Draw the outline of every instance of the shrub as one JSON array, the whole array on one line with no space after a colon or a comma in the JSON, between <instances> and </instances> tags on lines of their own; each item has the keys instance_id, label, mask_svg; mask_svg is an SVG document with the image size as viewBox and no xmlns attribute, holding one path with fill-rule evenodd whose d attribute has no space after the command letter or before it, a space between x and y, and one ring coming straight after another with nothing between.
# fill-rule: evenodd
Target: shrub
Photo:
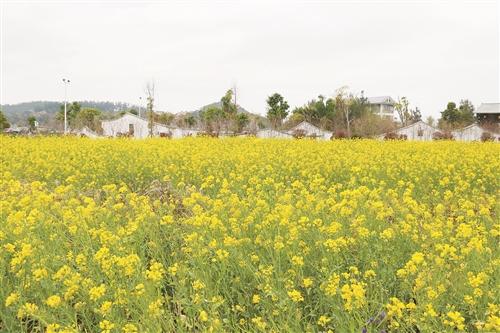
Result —
<instances>
[{"instance_id":1,"label":"shrub","mask_svg":"<svg viewBox=\"0 0 500 333\"><path fill-rule=\"evenodd\" d=\"M197 136L200 137L211 137L218 138L219 134L216 132L204 131L206 132L201 132L197 133Z\"/></svg>"},{"instance_id":2,"label":"shrub","mask_svg":"<svg viewBox=\"0 0 500 333\"><path fill-rule=\"evenodd\" d=\"M306 137L306 133L305 130L298 129L293 131L292 136L296 139L301 139L305 137Z\"/></svg>"},{"instance_id":3,"label":"shrub","mask_svg":"<svg viewBox=\"0 0 500 333\"><path fill-rule=\"evenodd\" d=\"M403 134L398 134L394 132L388 132L390 133L386 133L384 137L384 140L406 140L408 139L407 135Z\"/></svg>"},{"instance_id":4,"label":"shrub","mask_svg":"<svg viewBox=\"0 0 500 333\"><path fill-rule=\"evenodd\" d=\"M438 131L433 134L433 140L452 140L454 139L453 134L449 131Z\"/></svg>"},{"instance_id":5,"label":"shrub","mask_svg":"<svg viewBox=\"0 0 500 333\"><path fill-rule=\"evenodd\" d=\"M489 132L483 132L481 136L481 140L482 142L493 141L495 140L495 137Z\"/></svg>"},{"instance_id":6,"label":"shrub","mask_svg":"<svg viewBox=\"0 0 500 333\"><path fill-rule=\"evenodd\" d=\"M347 133L342 129L338 129L333 133L332 138L333 139L343 139L347 138Z\"/></svg>"}]
</instances>

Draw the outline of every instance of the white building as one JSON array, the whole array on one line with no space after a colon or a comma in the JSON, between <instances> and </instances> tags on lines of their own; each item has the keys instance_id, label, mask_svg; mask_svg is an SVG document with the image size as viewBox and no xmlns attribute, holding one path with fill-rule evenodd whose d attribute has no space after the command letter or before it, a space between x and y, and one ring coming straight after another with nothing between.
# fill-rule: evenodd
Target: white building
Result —
<instances>
[{"instance_id":1,"label":"white building","mask_svg":"<svg viewBox=\"0 0 500 333\"><path fill-rule=\"evenodd\" d=\"M294 134L303 133L305 137L308 137L322 139L327 140L331 139L333 133L329 131L323 130L306 121L302 121L302 122L294 127L288 131L286 132L289 134L293 136Z\"/></svg>"},{"instance_id":2,"label":"white building","mask_svg":"<svg viewBox=\"0 0 500 333\"><path fill-rule=\"evenodd\" d=\"M119 136L126 135L137 138L143 138L147 137L149 133L148 122L144 119L130 113L126 113L121 117L117 119L113 120L102 121L102 127L104 136L111 137L115 137Z\"/></svg>"},{"instance_id":3,"label":"white building","mask_svg":"<svg viewBox=\"0 0 500 333\"><path fill-rule=\"evenodd\" d=\"M181 130L180 135L181 133L181 137L196 137L200 131L196 129L177 128Z\"/></svg>"},{"instance_id":4,"label":"white building","mask_svg":"<svg viewBox=\"0 0 500 333\"><path fill-rule=\"evenodd\" d=\"M500 135L486 130L478 125L479 124L473 124L466 127L452 132L453 137L455 140L464 141L481 141L482 137L484 133L490 133L492 137L496 139L497 141L500 136Z\"/></svg>"},{"instance_id":5,"label":"white building","mask_svg":"<svg viewBox=\"0 0 500 333\"><path fill-rule=\"evenodd\" d=\"M100 136L86 126L81 129L75 132L76 135L82 137L94 138L98 138Z\"/></svg>"},{"instance_id":6,"label":"white building","mask_svg":"<svg viewBox=\"0 0 500 333\"><path fill-rule=\"evenodd\" d=\"M379 96L377 97L368 97L367 100L369 105L372 112L382 117L388 118L394 121L395 117L395 109L394 107L396 103L390 96Z\"/></svg>"},{"instance_id":7,"label":"white building","mask_svg":"<svg viewBox=\"0 0 500 333\"><path fill-rule=\"evenodd\" d=\"M136 138L147 138L150 133L149 124L148 120L145 119L130 113L126 113L121 117L117 119L102 122L102 127L104 136L111 137L124 136L128 136ZM184 129L157 123L153 123L153 136L167 136L173 138L181 138L187 136L195 136L199 131L192 129Z\"/></svg>"},{"instance_id":8,"label":"white building","mask_svg":"<svg viewBox=\"0 0 500 333\"><path fill-rule=\"evenodd\" d=\"M275 130L271 129L262 129L257 132L256 135L257 138L277 138L290 139L294 137L292 135L288 133Z\"/></svg>"},{"instance_id":9,"label":"white building","mask_svg":"<svg viewBox=\"0 0 500 333\"><path fill-rule=\"evenodd\" d=\"M433 140L433 134L439 131L439 130L433 127L422 121L419 121L404 127L398 129L394 131L394 133L409 140L420 141L429 141Z\"/></svg>"}]
</instances>

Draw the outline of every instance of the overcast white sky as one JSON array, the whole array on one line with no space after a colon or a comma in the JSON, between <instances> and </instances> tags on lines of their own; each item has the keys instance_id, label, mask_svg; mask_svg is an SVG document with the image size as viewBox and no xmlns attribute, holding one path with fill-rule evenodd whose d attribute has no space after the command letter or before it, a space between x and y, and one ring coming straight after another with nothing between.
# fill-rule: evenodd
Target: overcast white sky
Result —
<instances>
[{"instance_id":1,"label":"overcast white sky","mask_svg":"<svg viewBox=\"0 0 500 333\"><path fill-rule=\"evenodd\" d=\"M72 81L68 94L70 100L106 100L138 103L147 80L155 79L158 110L174 112L192 110L219 99L233 84L237 84L239 104L251 111L264 114L266 97L275 92L281 93L293 107L301 105L320 94L330 96L339 86L348 85L355 93L364 90L367 96L389 95L393 97L405 96L426 115L438 116L449 100L471 99L474 104L499 101L500 52L499 1L375 1L320 0L310 1L78 1L18 1L0 0L1 16L1 71L0 104L37 100L61 100L63 96L62 78L67 76Z\"/></svg>"}]
</instances>

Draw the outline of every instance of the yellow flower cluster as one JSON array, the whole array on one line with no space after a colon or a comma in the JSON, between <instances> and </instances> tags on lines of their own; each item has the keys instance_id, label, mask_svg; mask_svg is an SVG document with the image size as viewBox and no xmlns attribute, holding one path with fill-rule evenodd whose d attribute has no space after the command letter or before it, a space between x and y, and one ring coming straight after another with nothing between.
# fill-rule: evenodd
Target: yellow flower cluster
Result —
<instances>
[{"instance_id":1,"label":"yellow flower cluster","mask_svg":"<svg viewBox=\"0 0 500 333\"><path fill-rule=\"evenodd\" d=\"M65 333L78 332L134 333L141 332L228 332L232 331L343 332L395 332L500 331L500 315L498 277L500 265L500 200L500 145L494 143L335 141L188 138L180 140L92 140L72 138L0 138L0 331Z\"/></svg>"}]
</instances>

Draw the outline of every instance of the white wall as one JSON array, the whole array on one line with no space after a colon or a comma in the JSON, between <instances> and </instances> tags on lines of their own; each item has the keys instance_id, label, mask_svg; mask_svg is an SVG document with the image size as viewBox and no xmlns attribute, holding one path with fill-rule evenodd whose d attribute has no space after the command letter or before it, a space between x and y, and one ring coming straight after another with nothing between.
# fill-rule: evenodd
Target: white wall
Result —
<instances>
[{"instance_id":1,"label":"white wall","mask_svg":"<svg viewBox=\"0 0 500 333\"><path fill-rule=\"evenodd\" d=\"M131 123L134 127L134 138L147 138L149 135L149 130L148 121L131 114L126 114L119 119L108 121L103 121L102 124L103 132L104 136L115 137L121 133L125 134L129 134L129 126ZM181 138L190 135L195 136L199 131L192 129L183 129L155 123L153 126L153 136L160 136L161 133L170 133L172 138Z\"/></svg>"},{"instance_id":2,"label":"white wall","mask_svg":"<svg viewBox=\"0 0 500 333\"><path fill-rule=\"evenodd\" d=\"M326 131L319 128L307 122L302 122L287 132L292 135L293 135L296 130L303 130L306 134L306 136L315 136L320 139L330 140L331 136L332 136L332 132Z\"/></svg>"},{"instance_id":3,"label":"white wall","mask_svg":"<svg viewBox=\"0 0 500 333\"><path fill-rule=\"evenodd\" d=\"M438 130L422 122L419 122L397 130L396 133L400 135L406 135L408 140L423 141L429 141L433 140L433 134L438 131Z\"/></svg>"},{"instance_id":4,"label":"white wall","mask_svg":"<svg viewBox=\"0 0 500 333\"><path fill-rule=\"evenodd\" d=\"M126 135L129 131L129 126L131 123L134 127L134 138L146 138L149 134L148 122L145 120L130 114L126 114L119 119L108 121L103 121L102 124L103 132L104 136L115 137L121 133Z\"/></svg>"},{"instance_id":5,"label":"white wall","mask_svg":"<svg viewBox=\"0 0 500 333\"><path fill-rule=\"evenodd\" d=\"M292 135L282 132L270 129L264 129L257 132L256 135L257 138L285 138L289 139L292 138Z\"/></svg>"},{"instance_id":6,"label":"white wall","mask_svg":"<svg viewBox=\"0 0 500 333\"><path fill-rule=\"evenodd\" d=\"M476 124L472 125L459 130L453 131L452 133L455 140L464 141L481 141L481 136L482 138L483 133L488 132ZM490 132L495 139L498 140L499 135Z\"/></svg>"}]
</instances>

